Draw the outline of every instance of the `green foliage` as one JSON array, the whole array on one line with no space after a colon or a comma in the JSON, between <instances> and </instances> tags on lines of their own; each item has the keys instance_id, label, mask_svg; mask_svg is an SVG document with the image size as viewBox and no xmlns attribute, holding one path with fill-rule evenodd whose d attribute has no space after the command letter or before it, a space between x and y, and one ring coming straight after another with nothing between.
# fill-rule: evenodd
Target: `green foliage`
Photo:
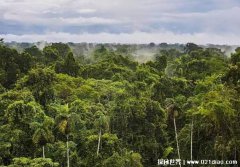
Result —
<instances>
[{"instance_id":1,"label":"green foliage","mask_svg":"<svg viewBox=\"0 0 240 167\"><path fill-rule=\"evenodd\" d=\"M48 158L40 158L30 159L25 157L21 157L19 158L14 158L13 160L13 164L12 164L7 167L17 167L21 166L28 167L58 167L59 165L58 163L54 162L52 162L52 160Z\"/></svg>"},{"instance_id":2,"label":"green foliage","mask_svg":"<svg viewBox=\"0 0 240 167\"><path fill-rule=\"evenodd\" d=\"M50 46L46 46L43 50L44 59L44 63L47 64L52 64L60 58L59 53L59 51L57 49L53 48Z\"/></svg>"},{"instance_id":3,"label":"green foliage","mask_svg":"<svg viewBox=\"0 0 240 167\"><path fill-rule=\"evenodd\" d=\"M29 47L31 48L26 48L25 51L25 53L27 53L34 57L36 57L37 60L42 60L40 59L44 57L41 56L43 56L41 51L36 47L38 46L33 45L35 46Z\"/></svg>"},{"instance_id":4,"label":"green foliage","mask_svg":"<svg viewBox=\"0 0 240 167\"><path fill-rule=\"evenodd\" d=\"M0 45L0 74L1 80L0 82L4 87L9 88L16 82L22 72L26 72L25 70L29 69L28 64L32 62L26 63L26 67L24 66L26 68L23 68L23 61L18 62L20 56L24 57L25 54L19 54L16 50L12 49L9 48L3 45ZM25 71L20 71L22 70L20 69L24 70ZM19 66L21 66L21 69L20 68Z\"/></svg>"},{"instance_id":5,"label":"green foliage","mask_svg":"<svg viewBox=\"0 0 240 167\"><path fill-rule=\"evenodd\" d=\"M240 49L238 48L237 47L236 51L237 52L231 55L231 60L230 60L233 65L236 65L239 61L240 63Z\"/></svg>"},{"instance_id":6,"label":"green foliage","mask_svg":"<svg viewBox=\"0 0 240 167\"><path fill-rule=\"evenodd\" d=\"M18 83L19 88L28 87L31 91L33 94L35 98L40 104L44 105L48 102L52 101L54 98L54 90L52 86L53 84L56 80L56 76L55 72L48 68L43 69L41 68L37 68L30 71L27 76L26 76Z\"/></svg>"},{"instance_id":7,"label":"green foliage","mask_svg":"<svg viewBox=\"0 0 240 167\"><path fill-rule=\"evenodd\" d=\"M73 54L74 53L70 52L64 57L66 57L63 62L60 62L56 63L55 70L55 71L59 73L63 73L67 74L71 76L75 76L75 77L79 75L80 68L78 64L73 56Z\"/></svg>"},{"instance_id":8,"label":"green foliage","mask_svg":"<svg viewBox=\"0 0 240 167\"><path fill-rule=\"evenodd\" d=\"M150 49L158 49L154 59L145 63L136 62L133 55L135 47L143 47L139 45L116 45L116 51L109 45L98 45L89 57L80 58L73 54L69 46L74 44L55 43L45 47L42 52L35 46L26 49L21 54L1 43L0 48L0 166L47 166L67 166L69 160L70 166L99 167L130 167L157 166L158 158L170 158L175 159L181 154L181 159L190 159L192 154L194 159L221 159L226 160L240 159L240 139L239 120L240 102L239 98L240 92L240 77L239 48L228 59L221 50L213 48L202 48L192 43L188 43L183 50L183 45L176 50L164 43L159 45L153 44L146 47ZM35 158L45 155L49 158Z\"/></svg>"},{"instance_id":9,"label":"green foliage","mask_svg":"<svg viewBox=\"0 0 240 167\"><path fill-rule=\"evenodd\" d=\"M193 43L187 43L184 50L185 50L186 53L192 53L190 52L194 51L198 50L203 49L197 45Z\"/></svg>"},{"instance_id":10,"label":"green foliage","mask_svg":"<svg viewBox=\"0 0 240 167\"><path fill-rule=\"evenodd\" d=\"M34 122L31 124L31 128L35 130L35 131L32 138L34 144L42 146L46 145L46 143L51 142L53 142L54 138L54 137L51 130L54 124L54 120L50 117L44 116L43 117L41 121L42 122Z\"/></svg>"},{"instance_id":11,"label":"green foliage","mask_svg":"<svg viewBox=\"0 0 240 167\"><path fill-rule=\"evenodd\" d=\"M67 56L71 50L69 46L67 44L61 43L52 43L51 48L56 49L58 52L61 58L63 58L63 59L67 57Z\"/></svg>"},{"instance_id":12,"label":"green foliage","mask_svg":"<svg viewBox=\"0 0 240 167\"><path fill-rule=\"evenodd\" d=\"M156 61L155 65L156 63L155 67L156 65L156 69L158 69L160 71L164 70L167 66L167 56L163 55L156 55L155 57Z\"/></svg>"}]
</instances>

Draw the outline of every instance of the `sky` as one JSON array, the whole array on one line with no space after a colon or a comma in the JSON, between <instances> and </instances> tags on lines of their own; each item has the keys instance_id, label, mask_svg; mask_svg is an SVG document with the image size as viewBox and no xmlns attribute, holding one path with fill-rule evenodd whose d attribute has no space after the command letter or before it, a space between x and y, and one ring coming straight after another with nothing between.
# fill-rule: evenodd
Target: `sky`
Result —
<instances>
[{"instance_id":1,"label":"sky","mask_svg":"<svg viewBox=\"0 0 240 167\"><path fill-rule=\"evenodd\" d=\"M38 0L0 0L0 38L4 38L5 41L30 42L44 41L53 42L85 42L108 43L148 43L152 42L159 43L165 42L170 43L182 43L193 42L199 44L219 44L240 45L240 0Z\"/></svg>"}]
</instances>

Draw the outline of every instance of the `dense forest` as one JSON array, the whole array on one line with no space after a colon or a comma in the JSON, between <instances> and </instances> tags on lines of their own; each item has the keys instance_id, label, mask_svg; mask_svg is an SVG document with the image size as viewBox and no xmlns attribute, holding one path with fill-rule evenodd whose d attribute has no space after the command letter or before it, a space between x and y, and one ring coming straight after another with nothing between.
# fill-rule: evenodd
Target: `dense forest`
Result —
<instances>
[{"instance_id":1,"label":"dense forest","mask_svg":"<svg viewBox=\"0 0 240 167\"><path fill-rule=\"evenodd\" d=\"M230 56L226 56L220 49L208 47L204 48L192 43L184 44L181 49L168 48L158 49L151 60L140 62L130 53L128 45L119 45L115 50L103 45L99 45L87 56L78 56L74 53L69 44L59 43L53 43L41 49L35 46L24 48L21 52L11 48L1 41L0 46L0 165L12 167L49 167L53 166L74 167L158 167L158 159L185 159L192 160L210 159L217 160L240 160L240 51L239 47Z\"/></svg>"}]
</instances>

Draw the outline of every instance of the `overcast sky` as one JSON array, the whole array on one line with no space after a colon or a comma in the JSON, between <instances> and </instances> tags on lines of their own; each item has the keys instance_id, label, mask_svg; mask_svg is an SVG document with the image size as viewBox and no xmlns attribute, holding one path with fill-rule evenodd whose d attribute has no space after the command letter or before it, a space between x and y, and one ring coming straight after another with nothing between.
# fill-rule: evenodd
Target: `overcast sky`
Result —
<instances>
[{"instance_id":1,"label":"overcast sky","mask_svg":"<svg viewBox=\"0 0 240 167\"><path fill-rule=\"evenodd\" d=\"M0 36L7 41L22 41L26 42L45 41L54 42L58 41L67 42L99 42L132 43L147 43L152 42L159 43L163 42L174 43L179 43L194 42L200 44L214 43L217 44L240 44L240 0L37 0L0 0Z\"/></svg>"}]
</instances>

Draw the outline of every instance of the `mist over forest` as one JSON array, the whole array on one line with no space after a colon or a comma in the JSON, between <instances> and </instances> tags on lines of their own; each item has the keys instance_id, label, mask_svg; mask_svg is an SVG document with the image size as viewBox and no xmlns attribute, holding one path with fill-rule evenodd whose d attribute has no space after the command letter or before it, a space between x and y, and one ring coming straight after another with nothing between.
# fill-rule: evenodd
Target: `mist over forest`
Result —
<instances>
[{"instance_id":1,"label":"mist over forest","mask_svg":"<svg viewBox=\"0 0 240 167\"><path fill-rule=\"evenodd\" d=\"M44 42L32 43L5 43L2 38L0 45L0 165L12 167L22 166L27 167L49 166L76 167L154 167L159 166L160 160L175 159L200 162L205 159L216 160L224 166L236 166L240 156L240 99L240 48L236 46L214 45L201 46L193 43L181 44L153 44L116 44L68 43L48 43ZM216 161L209 161L207 166L211 166Z\"/></svg>"},{"instance_id":2,"label":"mist over forest","mask_svg":"<svg viewBox=\"0 0 240 167\"><path fill-rule=\"evenodd\" d=\"M110 50L120 52L118 53L128 54L134 57L134 59L138 61L139 62L146 62L149 60L153 60L155 54L159 53L162 50L177 50L183 53L185 44L172 44L164 43L156 44L152 42L153 43L145 44L125 44L107 43L103 44L99 43L77 43L69 42L67 43L66 43L71 49L75 57L83 57L87 58L88 57L93 53L96 48L102 45L108 49ZM24 42L26 43L12 42L6 42L5 44L11 48L13 48L20 52L22 52L27 48L33 46L37 46L41 51L46 46L48 46L52 44L45 41L41 42L30 43ZM213 48L220 49L226 56L230 56L232 52L233 53L234 53L236 48L240 46L236 45L224 45L208 44L206 45L200 45L201 47L206 48Z\"/></svg>"},{"instance_id":3,"label":"mist over forest","mask_svg":"<svg viewBox=\"0 0 240 167\"><path fill-rule=\"evenodd\" d=\"M0 167L160 167L165 166L190 167L238 167L240 163L240 21L240 0L38 0L0 0Z\"/></svg>"}]
</instances>

